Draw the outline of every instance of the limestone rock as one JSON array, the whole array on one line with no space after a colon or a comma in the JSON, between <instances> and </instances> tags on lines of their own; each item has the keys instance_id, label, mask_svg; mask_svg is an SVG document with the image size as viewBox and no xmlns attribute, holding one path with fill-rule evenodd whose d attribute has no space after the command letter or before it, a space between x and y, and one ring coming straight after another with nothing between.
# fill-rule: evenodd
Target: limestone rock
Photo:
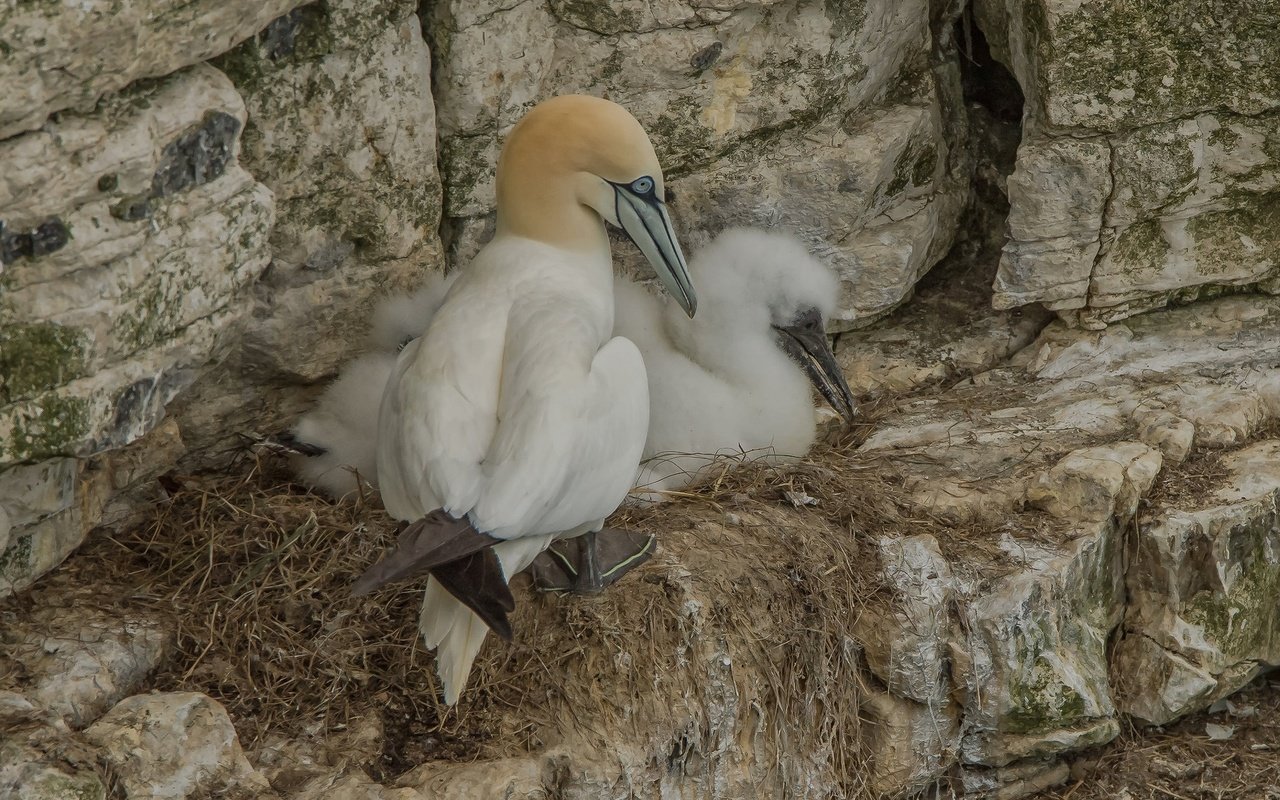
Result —
<instances>
[{"instance_id":1,"label":"limestone rock","mask_svg":"<svg viewBox=\"0 0 1280 800\"><path fill-rule=\"evenodd\" d=\"M1056 321L1006 366L984 373L929 399L910 401L867 438L856 458L894 465L915 509L952 520L960 533L976 525L987 533L942 546L953 577L952 604L961 620L948 639L952 689L962 704L961 763L1001 768L1028 760L1039 761L1107 741L1118 732L1117 697L1135 697L1108 668L1107 641L1123 616L1132 627L1136 563L1125 570L1123 531L1151 490L1162 463L1161 441L1184 457L1193 439L1219 446L1240 446L1267 424L1280 354L1280 306L1265 297L1226 298L1127 320L1100 332L1072 329ZM1235 523L1180 523L1177 542L1223 540L1213 547L1156 546L1152 527L1144 525L1151 598L1182 597L1174 586L1237 586L1268 581L1267 559L1247 555L1272 546L1255 537L1267 528L1259 494L1274 490L1262 450L1238 452L1239 473L1255 476L1249 501L1226 493L1213 502L1248 505L1253 534L1216 533ZM1154 605L1151 618L1169 642L1128 633L1125 646L1144 648L1136 675L1153 676L1152 686L1174 685L1180 707L1199 708L1273 660L1267 633L1235 650L1212 639L1193 653L1181 639L1188 626L1160 621L1188 612L1177 604L1171 612ZM881 679L886 673L882 649L868 636L867 663ZM1248 580L1217 577L1223 563L1250 564ZM1273 615L1250 606L1248 612L1264 629ZM1136 700L1124 699L1124 711L1136 708ZM1138 429L1147 442L1128 439ZM1228 594L1227 605L1246 602Z\"/></svg>"},{"instance_id":2,"label":"limestone rock","mask_svg":"<svg viewBox=\"0 0 1280 800\"><path fill-rule=\"evenodd\" d=\"M1011 67L1027 97L1026 133L1009 186L1011 239L997 280L995 302L1001 308L1038 300L1091 328L1152 308L1244 285L1275 292L1280 268L1270 256L1276 250L1274 189L1280 182L1279 71L1274 66L1275 3L1262 3L1217 24L1205 23L1196 4L1135 8L1050 0L981 0L977 15L1002 61ZM1194 47L1184 38L1187 30L1197 31Z\"/></svg>"},{"instance_id":3,"label":"limestone rock","mask_svg":"<svg viewBox=\"0 0 1280 800\"><path fill-rule=\"evenodd\" d=\"M0 797L4 800L107 800L107 790L101 778L90 769L73 769L42 757L28 748L22 748L7 740L0 742Z\"/></svg>"},{"instance_id":4,"label":"limestone rock","mask_svg":"<svg viewBox=\"0 0 1280 800\"><path fill-rule=\"evenodd\" d=\"M419 26L415 3L402 0L373 4L343 0L301 7L273 21L261 34L216 60L243 94L249 113L242 156L245 166L275 194L278 212L270 243L272 268L258 284L252 318L244 327L240 345L210 376L174 406L193 465L224 457L236 432L266 434L283 427L305 407L308 397L302 386L328 378L362 340L371 307L380 293L407 288L443 264L438 236L441 200L430 55Z\"/></svg>"},{"instance_id":5,"label":"limestone rock","mask_svg":"<svg viewBox=\"0 0 1280 800\"><path fill-rule=\"evenodd\" d=\"M266 267L265 237L273 221L270 194L236 163L236 143L244 118L244 106L224 75L203 65L110 100L92 116L64 116L45 129L0 143L0 161L11 165L0 195L0 217L14 234L5 257L8 286L1 300L5 375L0 420L0 464L64 455L85 455L129 443L156 424L166 402L191 381L190 368L202 364L213 353L217 331L233 311L227 306ZM18 232L56 228L59 238L28 252Z\"/></svg>"},{"instance_id":6,"label":"limestone rock","mask_svg":"<svg viewBox=\"0 0 1280 800\"><path fill-rule=\"evenodd\" d=\"M915 796L940 780L957 761L959 734L957 708L947 701L939 705L923 705L886 693L872 691L864 706L865 723L870 728L867 739L869 754L873 760L871 787L877 796Z\"/></svg>"},{"instance_id":7,"label":"limestone rock","mask_svg":"<svg viewBox=\"0 0 1280 800\"><path fill-rule=\"evenodd\" d=\"M0 475L0 502L14 509L15 526L0 562L0 593L25 586L68 554L98 521L113 486L110 470L67 457L92 455L133 443L158 424L170 399L192 382L197 370L223 348L222 333L247 312L246 290L268 264L266 241L274 217L270 192L240 167L236 153L246 111L238 95L222 73L202 65L104 99L92 114L64 113L40 130L0 142L0 160L9 167L0 186L0 245L6 288L0 298L0 469L26 462Z\"/></svg>"},{"instance_id":8,"label":"limestone rock","mask_svg":"<svg viewBox=\"0 0 1280 800\"><path fill-rule=\"evenodd\" d=\"M0 692L5 710L0 712L0 800L107 800L107 779L95 762L96 753L74 739L67 737L65 726L45 722L40 711L30 704L13 700L16 696L8 692Z\"/></svg>"},{"instance_id":9,"label":"limestone rock","mask_svg":"<svg viewBox=\"0 0 1280 800\"><path fill-rule=\"evenodd\" d=\"M945 643L949 637L949 618L953 587L949 564L943 557L934 538L928 534L898 539L880 538L879 554L886 585L891 594L887 601L889 611L878 605L862 610L854 630L871 670L894 695L936 708L948 702Z\"/></svg>"},{"instance_id":10,"label":"limestone rock","mask_svg":"<svg viewBox=\"0 0 1280 800\"><path fill-rule=\"evenodd\" d=\"M1042 792L1066 782L1070 774L1070 768L1064 762L1031 760L1027 762L994 769L980 769L964 768L960 774L960 784L965 793L964 797L979 797L991 800L1017 800L1039 796Z\"/></svg>"},{"instance_id":11,"label":"limestone rock","mask_svg":"<svg viewBox=\"0 0 1280 800\"><path fill-rule=\"evenodd\" d=\"M1164 410L1158 409L1144 409L1135 413L1135 421L1139 426L1139 438L1146 444L1161 451L1163 460L1176 464L1182 462L1190 452L1194 439L1195 427L1190 421Z\"/></svg>"},{"instance_id":12,"label":"limestone rock","mask_svg":"<svg viewBox=\"0 0 1280 800\"><path fill-rule=\"evenodd\" d=\"M74 4L8 4L0 10L0 30L5 31L5 57L0 66L0 140L40 126L51 113L70 108L87 112L102 95L122 88L140 79L164 76L217 55L264 27L267 22L305 0L269 0L265 2L223 2L219 0L152 0L143 4L112 0L87 0Z\"/></svg>"},{"instance_id":13,"label":"limestone rock","mask_svg":"<svg viewBox=\"0 0 1280 800\"><path fill-rule=\"evenodd\" d=\"M480 764L424 765L403 776L398 783L413 788L423 797L453 800L479 800L490 797L502 797L514 800L532 800L545 796L542 764L535 758L512 758L495 760Z\"/></svg>"},{"instance_id":14,"label":"limestone rock","mask_svg":"<svg viewBox=\"0 0 1280 800\"><path fill-rule=\"evenodd\" d=\"M0 473L0 487L32 487L31 505L18 504L19 511L28 519L44 511L49 511L32 522L11 528L6 550L0 553L0 597L28 587L39 577L57 565L82 543L87 534L100 520L110 488L110 472L106 469L93 469L85 461L59 458L57 466L45 472L40 464L31 469L19 468L11 472ZM74 479L67 485L67 466L74 470ZM46 479L57 487L40 484ZM12 483L8 480L13 473L17 473Z\"/></svg>"},{"instance_id":15,"label":"limestone rock","mask_svg":"<svg viewBox=\"0 0 1280 800\"><path fill-rule=\"evenodd\" d=\"M1071 452L1050 469L1041 473L1027 489L1027 499L1030 504L1062 518L1103 522L1111 517L1130 518L1136 513L1140 499L1149 492L1161 467L1162 461L1160 453L1147 445L1136 442L1120 442L1115 444L1084 448Z\"/></svg>"},{"instance_id":16,"label":"limestone rock","mask_svg":"<svg viewBox=\"0 0 1280 800\"><path fill-rule=\"evenodd\" d=\"M928 386L955 381L994 368L1033 342L1052 316L1037 305L1011 311L991 311L989 306L992 271L974 263L973 256L959 251L934 268L926 281L916 287L911 303L875 325L839 335L835 352L854 395L902 395Z\"/></svg>"},{"instance_id":17,"label":"limestone rock","mask_svg":"<svg viewBox=\"0 0 1280 800\"><path fill-rule=\"evenodd\" d=\"M965 634L952 640L953 677L963 693L965 730L961 755L966 763L1002 766L1023 758L1039 758L1102 744L1120 733L1108 680L1106 641L1121 616L1123 583L1122 536L1107 522L1093 533L1080 536L1061 548L1037 547L1029 542L1008 542L1005 552L1022 560L1020 568L1006 577L971 588L963 607Z\"/></svg>"},{"instance_id":18,"label":"limestone rock","mask_svg":"<svg viewBox=\"0 0 1280 800\"><path fill-rule=\"evenodd\" d=\"M7 690L0 690L0 724L6 728L36 719L41 716L41 710L23 695L19 693Z\"/></svg>"},{"instance_id":19,"label":"limestone rock","mask_svg":"<svg viewBox=\"0 0 1280 800\"><path fill-rule=\"evenodd\" d=\"M101 613L52 608L40 610L33 618L22 623L25 632L17 643L10 646L10 656L23 665L32 682L28 697L73 727L82 727L89 724L136 687L159 663L171 642L172 634L155 621L144 619L112 619Z\"/></svg>"},{"instance_id":20,"label":"limestone rock","mask_svg":"<svg viewBox=\"0 0 1280 800\"><path fill-rule=\"evenodd\" d=\"M374 782L362 771L356 771L320 777L309 782L298 792L288 795L289 800L422 800L427 797L437 798L447 796L440 794L425 795L410 788L390 788ZM509 794L499 795L493 793L490 797L514 797Z\"/></svg>"},{"instance_id":21,"label":"limestone rock","mask_svg":"<svg viewBox=\"0 0 1280 800\"><path fill-rule=\"evenodd\" d=\"M430 57L412 2L389 2L370 9L367 3L350 1L305 5L274 21L261 34L217 60L244 96L249 115L241 161L276 196L277 218L271 237L273 268L263 286L260 322L248 329L245 345L265 369L305 381L326 377L351 353L355 338L345 332L365 327L374 295L418 282L427 268L439 268L440 181L437 172L435 105L431 93Z\"/></svg>"},{"instance_id":22,"label":"limestone rock","mask_svg":"<svg viewBox=\"0 0 1280 800\"><path fill-rule=\"evenodd\" d=\"M85 732L86 738L103 749L129 798L174 798L203 797L217 794L230 797L264 797L271 793L264 778L252 769L242 753L232 723L221 705L201 693L180 692L133 696L120 702Z\"/></svg>"},{"instance_id":23,"label":"limestone rock","mask_svg":"<svg viewBox=\"0 0 1280 800\"><path fill-rule=\"evenodd\" d=\"M1131 601L1125 624L1125 635L1116 649L1115 671L1123 710L1152 724L1164 724L1238 690L1262 669L1280 664L1280 616L1275 601L1280 572L1280 442L1268 439L1223 457L1221 466L1227 474L1214 486L1197 486L1197 495L1146 515L1139 529L1137 545L1127 580Z\"/></svg>"}]
</instances>

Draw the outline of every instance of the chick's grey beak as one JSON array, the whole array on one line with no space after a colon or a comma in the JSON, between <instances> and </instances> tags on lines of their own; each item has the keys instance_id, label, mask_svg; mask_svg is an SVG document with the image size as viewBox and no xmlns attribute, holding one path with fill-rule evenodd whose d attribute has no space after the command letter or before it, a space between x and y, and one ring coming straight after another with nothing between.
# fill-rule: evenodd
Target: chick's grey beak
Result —
<instances>
[{"instance_id":1,"label":"chick's grey beak","mask_svg":"<svg viewBox=\"0 0 1280 800\"><path fill-rule=\"evenodd\" d=\"M697 298L688 273L686 261L675 235L664 203L651 191L644 195L637 195L628 186L615 184L617 218L621 227L649 261L665 289L680 305L691 319L697 310Z\"/></svg>"},{"instance_id":2,"label":"chick's grey beak","mask_svg":"<svg viewBox=\"0 0 1280 800\"><path fill-rule=\"evenodd\" d=\"M811 308L801 313L789 326L774 326L781 346L786 353L802 367L810 381L832 408L840 414L848 424L853 424L857 414L854 399L841 369L829 345L821 315L817 309Z\"/></svg>"}]
</instances>

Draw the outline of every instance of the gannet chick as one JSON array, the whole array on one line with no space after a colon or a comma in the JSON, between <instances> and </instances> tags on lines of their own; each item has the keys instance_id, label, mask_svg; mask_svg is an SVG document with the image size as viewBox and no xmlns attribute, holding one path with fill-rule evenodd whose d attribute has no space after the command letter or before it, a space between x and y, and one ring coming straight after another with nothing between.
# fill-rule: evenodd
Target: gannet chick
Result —
<instances>
[{"instance_id":1,"label":"gannet chick","mask_svg":"<svg viewBox=\"0 0 1280 800\"><path fill-rule=\"evenodd\" d=\"M625 229L686 313L693 316L697 301L662 199L664 179L651 143L636 119L613 102L582 96L562 96L537 105L513 128L498 162L496 235L461 272L422 337L404 348L383 393L378 424L377 478L388 513L406 523L396 548L359 578L352 590L360 595L385 584L430 572L418 626L428 646L435 647L446 703L456 703L488 626L505 638L512 636L507 614L515 605L506 582L556 539L597 532L631 487L648 428L648 391L643 361L633 342L613 336L613 272L605 220ZM582 584L603 585L601 564L588 543Z\"/></svg>"},{"instance_id":2,"label":"gannet chick","mask_svg":"<svg viewBox=\"0 0 1280 800\"><path fill-rule=\"evenodd\" d=\"M801 457L811 448L817 431L811 390L815 387L836 412L851 422L855 414L854 400L825 335L825 322L837 308L839 279L793 236L742 227L725 231L694 256L690 270L698 281L704 305L697 319L688 319L636 284L617 283L615 332L636 342L645 359L650 389L651 422L637 485L640 496L657 500L661 491L682 488L719 455L758 457Z\"/></svg>"},{"instance_id":3,"label":"gannet chick","mask_svg":"<svg viewBox=\"0 0 1280 800\"><path fill-rule=\"evenodd\" d=\"M410 294L394 294L383 299L375 308L366 353L350 361L307 413L301 416L286 435L277 437L277 442L292 451L289 464L303 482L340 498L358 490L360 479L376 487L376 444L379 408L384 388L394 369L400 349L423 332L439 307L457 272L445 276L433 273L419 289Z\"/></svg>"}]
</instances>

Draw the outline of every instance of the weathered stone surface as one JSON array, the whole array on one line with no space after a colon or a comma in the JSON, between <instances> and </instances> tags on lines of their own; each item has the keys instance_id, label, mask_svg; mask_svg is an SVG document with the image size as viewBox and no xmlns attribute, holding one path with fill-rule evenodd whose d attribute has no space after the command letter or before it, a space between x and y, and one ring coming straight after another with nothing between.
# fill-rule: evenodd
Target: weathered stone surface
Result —
<instances>
[{"instance_id":1,"label":"weathered stone surface","mask_svg":"<svg viewBox=\"0 0 1280 800\"><path fill-rule=\"evenodd\" d=\"M0 487L16 487L18 491L30 488L31 505L17 504L24 518L36 520L10 529L6 549L0 553L0 598L28 587L39 577L57 565L80 544L100 519L110 490L110 473L108 469L90 467L86 462L60 458L54 468L46 470L40 464L31 469L18 469L16 480L10 481L11 472L0 473ZM53 488L41 484L45 479L54 484ZM75 468L68 476L67 468Z\"/></svg>"},{"instance_id":2,"label":"weathered stone surface","mask_svg":"<svg viewBox=\"0 0 1280 800\"><path fill-rule=\"evenodd\" d=\"M124 446L142 437L161 420L165 405L219 349L219 332L244 312L236 304L267 264L266 237L272 223L272 197L236 161L238 135L246 113L239 97L223 75L205 65L104 100L92 115L65 114L39 131L0 142L0 158L9 167L0 183L0 215L8 231L57 228L67 235L15 247L8 238L0 318L0 465L33 460L0 474L0 501L14 510L15 525L0 563L0 594L23 588L66 556L99 520L113 481L108 462L93 464L73 459Z\"/></svg>"},{"instance_id":3,"label":"weathered stone surface","mask_svg":"<svg viewBox=\"0 0 1280 800\"><path fill-rule=\"evenodd\" d=\"M451 257L466 260L491 233L493 170L500 142L518 118L536 102L555 93L580 92L607 96L630 109L651 134L675 198L671 208L688 249L731 224L783 225L798 232L820 256L832 262L845 280L845 296L833 327L847 330L899 305L921 275L948 250L964 200L970 159L959 144L958 69L932 37L928 3L875 0L845 4L735 0L711 8L678 2L658 6L632 1L604 9L578 3L440 3L433 6L427 22L438 65L436 84ZM625 262L640 264L630 248L618 248Z\"/></svg>"},{"instance_id":4,"label":"weathered stone surface","mask_svg":"<svg viewBox=\"0 0 1280 800\"><path fill-rule=\"evenodd\" d=\"M451 800L479 800L492 797L502 797L514 800L532 800L545 795L544 773L549 772L538 758L514 758L490 761L482 764L428 764L413 770L398 781L405 786L414 787L421 796Z\"/></svg>"},{"instance_id":5,"label":"weathered stone surface","mask_svg":"<svg viewBox=\"0 0 1280 800\"><path fill-rule=\"evenodd\" d=\"M455 793L445 794L436 793L425 795L408 787L392 788L376 783L360 770L317 778L309 782L299 791L287 796L292 800L422 800L427 797L435 798L456 797ZM495 793L486 796L491 797L507 797L515 799L516 795Z\"/></svg>"},{"instance_id":6,"label":"weathered stone surface","mask_svg":"<svg viewBox=\"0 0 1280 800\"><path fill-rule=\"evenodd\" d=\"M952 603L961 620L948 636L952 690L961 701L961 763L994 767L1037 761L1107 741L1118 732L1116 691L1120 680L1109 671L1107 643L1135 592L1133 581L1156 582L1152 597L1181 596L1171 585L1222 586L1215 563L1261 565L1244 571L1250 581L1268 581L1267 558L1250 556L1263 544L1239 533L1220 558L1192 557L1185 547L1126 566L1124 531L1155 484L1166 450L1184 459L1193 441L1216 447L1238 447L1259 431L1272 414L1280 349L1280 303L1264 297L1226 298L1128 320L1100 332L1073 330L1060 322L1052 324L1007 366L979 375L931 399L910 401L865 441L858 456L896 465L918 511L951 518L960 532L977 523L989 533L943 549L953 575ZM1155 687L1177 682L1183 708L1196 708L1240 685L1260 663L1272 663L1268 633L1230 654L1205 657L1209 670L1171 645L1159 673L1151 665L1161 652L1142 652L1142 675L1178 674L1152 681ZM1260 451L1240 452L1240 474L1265 475ZM870 636L866 656L873 673L884 679L884 658ZM1225 522L1210 533L1183 533L1178 541L1222 537ZM1250 492L1275 491L1268 479L1258 477ZM1151 650L1151 637L1129 636L1135 647ZM1250 611L1262 626L1270 626L1274 613ZM997 771L974 771L974 780L996 780ZM1153 605L1162 620L1170 614Z\"/></svg>"},{"instance_id":7,"label":"weathered stone surface","mask_svg":"<svg viewBox=\"0 0 1280 800\"><path fill-rule=\"evenodd\" d=\"M943 260L917 288L911 302L874 326L843 333L838 338L835 352L854 395L901 395L930 386L953 382L994 368L1033 342L1053 316L1038 305L1010 311L991 311L989 286L993 271L974 264L974 255L961 248Z\"/></svg>"},{"instance_id":8,"label":"weathered stone surface","mask_svg":"<svg viewBox=\"0 0 1280 800\"><path fill-rule=\"evenodd\" d=\"M41 126L49 114L69 108L87 112L104 93L118 90L141 78L161 77L224 52L303 0L274 0L240 3L217 0L150 0L144 3L127 0L86 0L73 4L51 3L9 3L0 9L0 31L4 31L3 59L0 63L0 139Z\"/></svg>"},{"instance_id":9,"label":"weathered stone surface","mask_svg":"<svg viewBox=\"0 0 1280 800\"><path fill-rule=\"evenodd\" d=\"M963 608L965 635L952 640L953 676L964 695L962 757L968 763L1002 766L1027 757L1043 758L1065 751L1083 749L1109 741L1120 732L1108 680L1106 642L1122 613L1123 570L1121 534L1106 522L1095 533L1085 533L1062 547L1045 547L1010 539L1000 543L1007 557L1015 560L1017 568L1010 576L969 586Z\"/></svg>"},{"instance_id":10,"label":"weathered stone surface","mask_svg":"<svg viewBox=\"0 0 1280 800\"><path fill-rule=\"evenodd\" d=\"M437 168L435 106L431 92L430 55L421 33L414 2L385 2L375 6L353 0L306 5L274 21L264 32L217 60L243 94L249 114L241 160L276 196L277 218L271 237L273 268L259 292L258 322L246 331L245 345L265 369L311 382L330 374L352 346L350 336L334 334L364 326L375 294L419 281L424 269L441 267L438 234L441 192Z\"/></svg>"},{"instance_id":11,"label":"weathered stone surface","mask_svg":"<svg viewBox=\"0 0 1280 800\"><path fill-rule=\"evenodd\" d=\"M895 695L936 708L946 705L949 685L946 674L945 642L949 636L953 583L950 567L932 536L922 535L900 539L882 538L879 543L880 564L890 596L887 600L888 610L878 605L862 610L855 628L870 670Z\"/></svg>"},{"instance_id":12,"label":"weathered stone surface","mask_svg":"<svg viewBox=\"0 0 1280 800\"><path fill-rule=\"evenodd\" d=\"M741 145L710 166L670 182L682 238L694 249L722 228L737 226L782 227L799 236L842 277L841 310L828 323L837 330L864 323L892 309L910 294L917 280L948 250L965 196L954 187L947 169L950 155L943 139L942 111L935 96L920 104L904 104L857 115L841 125L831 121L818 124L803 136ZM641 262L628 250L624 258L637 266Z\"/></svg>"},{"instance_id":13,"label":"weathered stone surface","mask_svg":"<svg viewBox=\"0 0 1280 800\"><path fill-rule=\"evenodd\" d=\"M878 796L913 796L937 783L957 761L959 746L958 714L955 705L945 701L940 704L922 705L891 694L873 691L864 704L865 724L869 726L867 741L869 754L872 759L871 788Z\"/></svg>"},{"instance_id":14,"label":"weathered stone surface","mask_svg":"<svg viewBox=\"0 0 1280 800\"><path fill-rule=\"evenodd\" d=\"M4 800L107 800L107 790L100 777L88 768L75 769L57 763L56 759L45 757L31 748L23 747L6 738L0 742L0 797Z\"/></svg>"},{"instance_id":15,"label":"weathered stone surface","mask_svg":"<svg viewBox=\"0 0 1280 800\"><path fill-rule=\"evenodd\" d=\"M67 734L67 728L58 721L51 722L44 719L44 711L28 702L18 694L0 691L0 800L107 800L106 778L95 764L95 752Z\"/></svg>"},{"instance_id":16,"label":"weathered stone surface","mask_svg":"<svg viewBox=\"0 0 1280 800\"><path fill-rule=\"evenodd\" d=\"M1133 561L1127 581L1131 602L1115 657L1115 680L1121 688L1121 709L1152 724L1164 724L1238 690L1263 669L1280 664L1280 609L1275 601L1280 584L1280 441L1266 440L1224 456L1220 464L1226 475L1216 482L1194 486L1196 494L1145 514L1139 527Z\"/></svg>"},{"instance_id":17,"label":"weathered stone surface","mask_svg":"<svg viewBox=\"0 0 1280 800\"><path fill-rule=\"evenodd\" d=\"M273 796L264 778L252 769L242 753L230 720L221 705L204 695L186 692L137 695L120 702L85 732L86 739L103 748L128 798L177 798L218 796L235 797L256 797Z\"/></svg>"},{"instance_id":18,"label":"weathered stone surface","mask_svg":"<svg viewBox=\"0 0 1280 800\"><path fill-rule=\"evenodd\" d=\"M32 618L21 622L21 633L14 642L15 632L9 632L9 656L21 664L31 684L26 691L29 698L73 727L82 727L90 723L130 692L160 663L171 641L172 633L153 620L142 619L112 619L103 614L62 608L42 609Z\"/></svg>"},{"instance_id":19,"label":"weathered stone surface","mask_svg":"<svg viewBox=\"0 0 1280 800\"><path fill-rule=\"evenodd\" d=\"M1010 63L1024 90L1034 118L1050 130L1120 131L1217 110L1252 116L1280 106L1280 69L1275 58L1276 42L1272 35L1280 10L1272 0L1206 17L1204 7L1192 2L1116 4L1054 0L981 0L977 6L999 56Z\"/></svg>"},{"instance_id":20,"label":"weathered stone surface","mask_svg":"<svg viewBox=\"0 0 1280 800\"><path fill-rule=\"evenodd\" d=\"M326 729L320 726L310 736L296 737L270 736L247 755L250 761L267 779L276 790L284 794L320 791L316 788L337 783L351 783L355 792L368 780L358 766L376 762L381 757L386 738L381 719L373 715L353 720L342 730Z\"/></svg>"},{"instance_id":21,"label":"weathered stone surface","mask_svg":"<svg viewBox=\"0 0 1280 800\"><path fill-rule=\"evenodd\" d=\"M210 376L174 406L192 464L225 457L237 432L269 433L299 412L308 398L300 385L330 376L363 333L375 296L419 282L426 271L443 267L438 235L441 195L437 166L435 107L431 93L431 59L415 14L417 3L401 0L374 5L346 0L306 5L274 21L264 32L217 60L243 94L250 114L244 137L243 163L274 192L279 213L271 237L272 270L258 283L252 319L244 325L239 345Z\"/></svg>"},{"instance_id":22,"label":"weathered stone surface","mask_svg":"<svg viewBox=\"0 0 1280 800\"><path fill-rule=\"evenodd\" d=\"M233 299L266 267L265 239L272 222L271 195L235 162L236 138L244 119L243 104L224 75L203 65L109 100L91 116L66 115L43 130L0 143L0 161L10 165L0 186L0 220L18 229L55 216L69 232L66 244L46 254L20 257L6 266L0 305L4 360L23 366L6 369L0 409L0 464L65 455L85 455L129 443L156 424L166 402L191 381L190 369L209 359Z\"/></svg>"},{"instance_id":23,"label":"weathered stone surface","mask_svg":"<svg viewBox=\"0 0 1280 800\"><path fill-rule=\"evenodd\" d=\"M1264 32L1280 19L1280 9L1273 1L1254 5L1244 12L1205 17L1197 4L1142 4L1125 6L1045 0L1028 3L981 0L977 17L995 44L998 56L1012 68L1027 98L1026 133L1009 186L1011 239L997 280L995 303L1004 308L1037 300L1092 328L1155 307L1245 285L1275 292L1280 269L1274 258L1277 208L1273 192L1280 180L1280 80L1274 38Z\"/></svg>"},{"instance_id":24,"label":"weathered stone surface","mask_svg":"<svg viewBox=\"0 0 1280 800\"><path fill-rule=\"evenodd\" d=\"M985 800L1015 800L1038 796L1042 792L1066 782L1070 774L1070 768L1064 763L1032 760L1028 762L992 769L981 769L965 768L960 771L960 785L965 793L963 797L979 797Z\"/></svg>"},{"instance_id":25,"label":"weathered stone surface","mask_svg":"<svg viewBox=\"0 0 1280 800\"><path fill-rule=\"evenodd\" d=\"M1027 502L1063 519L1102 522L1112 517L1129 518L1136 513L1140 499L1149 492L1162 465L1160 452L1139 442L1119 442L1114 444L1085 448L1071 452L1048 470L1039 474L1027 488Z\"/></svg>"}]
</instances>

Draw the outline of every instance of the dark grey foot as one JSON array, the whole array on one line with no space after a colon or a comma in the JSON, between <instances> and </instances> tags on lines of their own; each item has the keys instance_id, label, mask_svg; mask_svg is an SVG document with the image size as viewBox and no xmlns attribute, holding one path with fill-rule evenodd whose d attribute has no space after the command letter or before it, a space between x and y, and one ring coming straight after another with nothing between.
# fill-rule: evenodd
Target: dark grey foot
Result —
<instances>
[{"instance_id":1,"label":"dark grey foot","mask_svg":"<svg viewBox=\"0 0 1280 800\"><path fill-rule=\"evenodd\" d=\"M648 560L656 550L656 536L611 528L605 528L598 532L558 542L535 559L529 570L537 590L553 592L597 593L608 587L632 569Z\"/></svg>"}]
</instances>

